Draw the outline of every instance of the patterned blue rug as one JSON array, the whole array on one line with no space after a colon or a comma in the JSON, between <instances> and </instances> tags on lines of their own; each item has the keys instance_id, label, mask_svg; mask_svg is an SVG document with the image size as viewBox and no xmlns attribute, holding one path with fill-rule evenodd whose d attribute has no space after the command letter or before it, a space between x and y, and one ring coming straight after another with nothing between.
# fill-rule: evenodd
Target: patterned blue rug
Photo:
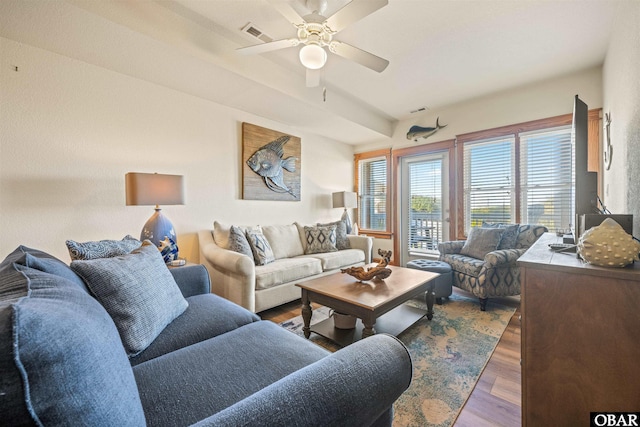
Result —
<instances>
[{"instance_id":1,"label":"patterned blue rug","mask_svg":"<svg viewBox=\"0 0 640 427\"><path fill-rule=\"evenodd\" d=\"M515 311L514 307L509 307L490 302L486 312L480 311L477 300L454 294L441 305L434 305L434 317L431 322L424 318L398 336L411 352L414 365L414 374L411 386L398 400L395 404L394 426L451 426L470 395ZM298 316L280 325L302 337L302 317ZM310 340L332 351L338 350L337 345L312 332ZM330 310L324 306L313 310L312 324L325 319L329 316ZM415 299L406 303L421 308L426 308L424 301Z\"/></svg>"}]
</instances>

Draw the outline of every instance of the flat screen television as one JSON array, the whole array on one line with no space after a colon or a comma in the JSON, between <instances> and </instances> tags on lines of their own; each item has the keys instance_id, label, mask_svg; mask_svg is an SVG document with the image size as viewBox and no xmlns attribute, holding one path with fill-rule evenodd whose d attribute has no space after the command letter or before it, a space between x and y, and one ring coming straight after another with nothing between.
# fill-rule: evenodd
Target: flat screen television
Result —
<instances>
[{"instance_id":1,"label":"flat screen television","mask_svg":"<svg viewBox=\"0 0 640 427\"><path fill-rule=\"evenodd\" d=\"M577 242L578 237L580 220L580 215L599 213L597 189L598 185L597 172L592 172L588 171L588 106L576 95L574 101L572 128L572 136L574 140L575 195L574 199L575 215L575 221L573 225L574 237Z\"/></svg>"}]
</instances>

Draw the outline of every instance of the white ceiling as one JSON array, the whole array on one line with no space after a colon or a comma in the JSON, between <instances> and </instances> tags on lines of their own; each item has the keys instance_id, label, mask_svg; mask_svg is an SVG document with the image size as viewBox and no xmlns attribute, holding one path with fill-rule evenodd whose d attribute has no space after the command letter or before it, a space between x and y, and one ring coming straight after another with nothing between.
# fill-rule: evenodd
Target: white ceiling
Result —
<instances>
[{"instance_id":1,"label":"white ceiling","mask_svg":"<svg viewBox=\"0 0 640 427\"><path fill-rule=\"evenodd\" d=\"M305 88L304 69L298 60L296 47L254 56L242 56L235 53L236 48L257 43L239 30L250 22L276 40L295 36L296 29L265 0L160 0L155 2L138 0L67 0L65 7L51 2L29 2L6 0L0 7L0 35L37 45L80 59L163 84L308 131L353 144L389 137L398 121L409 118L412 110L427 106L430 111L472 98L600 65L604 61L616 5L620 0L389 0L389 4L338 33L335 38L390 60L390 66L379 74L331 53L323 70L321 87ZM125 40L110 60L109 50L101 45L99 58L86 47L89 38L97 45L120 39ZM180 74L163 77L160 70L171 68L172 55L181 59ZM349 0L329 0L328 17ZM87 18L88 13L110 22L100 40L100 22ZM289 0L295 9L305 15L305 0ZM55 7L58 18L55 23L47 18ZM131 59L126 69L118 62L128 55ZM326 87L326 100L321 91ZM237 95L240 86L244 95Z\"/></svg>"}]
</instances>

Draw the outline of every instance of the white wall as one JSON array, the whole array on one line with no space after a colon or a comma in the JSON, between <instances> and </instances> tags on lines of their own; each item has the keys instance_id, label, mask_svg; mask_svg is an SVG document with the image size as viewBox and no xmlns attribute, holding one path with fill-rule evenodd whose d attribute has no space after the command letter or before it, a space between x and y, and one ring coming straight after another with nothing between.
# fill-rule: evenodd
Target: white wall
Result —
<instances>
[{"instance_id":1,"label":"white wall","mask_svg":"<svg viewBox=\"0 0 640 427\"><path fill-rule=\"evenodd\" d=\"M211 227L214 220L245 224L286 224L295 221L306 223L340 218L342 211L331 208L330 193L353 188L353 146L311 135L300 134L288 126L225 107L209 101L8 39L0 37L0 257L4 257L19 244L42 249L68 262L65 240L121 239L126 233L138 237L143 224L153 212L152 207L125 206L124 175L129 171L180 174L185 176L186 202L184 206L169 206L162 210L176 226L181 256L198 261L197 230ZM301 202L246 201L241 199L241 125L244 121L301 137L302 154L301 181Z\"/></svg>"},{"instance_id":2,"label":"white wall","mask_svg":"<svg viewBox=\"0 0 640 427\"><path fill-rule=\"evenodd\" d=\"M610 135L613 148L612 164L609 170L604 172L604 202L612 213L634 214L634 234L638 235L640 231L640 81L640 14L640 2L619 2L614 28L603 69L604 103L604 112L611 115Z\"/></svg>"},{"instance_id":3,"label":"white wall","mask_svg":"<svg viewBox=\"0 0 640 427\"><path fill-rule=\"evenodd\" d=\"M577 73L543 81L482 97L420 113L398 123L391 141L381 140L357 146L355 152L362 152L378 148L391 146L396 149L453 139L457 135L550 117L572 113L574 98L576 94L592 109L602 107L602 68L598 66ZM416 142L406 139L406 135L411 126L434 127L438 116L440 125L448 125L430 137Z\"/></svg>"}]
</instances>

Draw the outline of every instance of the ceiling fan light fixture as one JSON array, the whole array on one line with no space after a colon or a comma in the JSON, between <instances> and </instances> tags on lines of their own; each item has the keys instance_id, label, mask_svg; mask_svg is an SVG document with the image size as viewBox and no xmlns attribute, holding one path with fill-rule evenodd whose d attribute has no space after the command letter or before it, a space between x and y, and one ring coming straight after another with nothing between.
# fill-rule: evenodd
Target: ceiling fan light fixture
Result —
<instances>
[{"instance_id":1,"label":"ceiling fan light fixture","mask_svg":"<svg viewBox=\"0 0 640 427\"><path fill-rule=\"evenodd\" d=\"M314 70L322 68L325 64L327 59L327 55L326 51L322 47L317 44L307 44L300 49L299 56L301 62L306 68Z\"/></svg>"}]
</instances>

